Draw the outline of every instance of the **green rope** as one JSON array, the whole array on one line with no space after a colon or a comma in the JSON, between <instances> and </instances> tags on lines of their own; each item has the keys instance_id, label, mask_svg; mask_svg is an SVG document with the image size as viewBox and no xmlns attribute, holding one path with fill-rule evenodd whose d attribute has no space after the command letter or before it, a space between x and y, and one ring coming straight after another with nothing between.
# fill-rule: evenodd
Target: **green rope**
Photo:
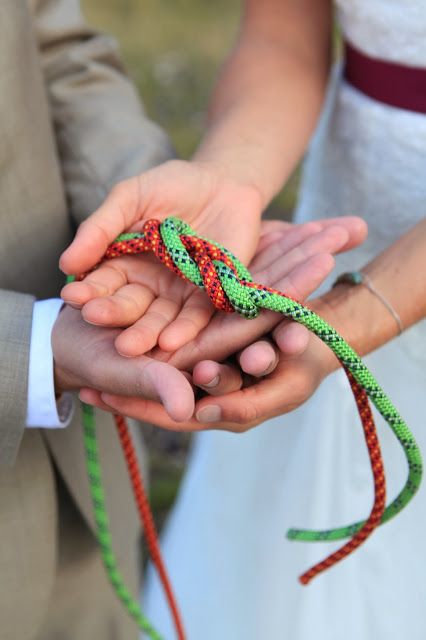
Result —
<instances>
[{"instance_id":1,"label":"green rope","mask_svg":"<svg viewBox=\"0 0 426 640\"><path fill-rule=\"evenodd\" d=\"M94 413L94 407L82 402L83 427L86 467L96 528L96 536L100 549L105 570L111 584L118 598L123 604L130 616L134 619L140 630L144 631L152 640L163 640L162 636L156 631L144 614L139 604L133 597L125 585L124 581L118 569L117 559L113 550L109 519L105 503L105 496L103 487ZM69 276L66 282L72 282L76 278Z\"/></svg>"},{"instance_id":2,"label":"green rope","mask_svg":"<svg viewBox=\"0 0 426 640\"><path fill-rule=\"evenodd\" d=\"M241 315L247 318L255 318L262 307L279 313L305 326L319 338L332 350L339 360L366 392L397 438L404 450L408 465L408 478L402 490L385 510L381 520L381 525L394 517L411 501L420 486L422 475L422 460L420 451L412 433L388 397L381 388L372 374L356 353L336 330L314 312L300 303L266 287L254 285L250 273L233 255L219 244L203 238L212 245L221 249L231 260L237 272L220 260L213 260L219 280L233 307ZM204 288L197 265L181 241L181 235L198 237L188 224L177 218L169 217L160 224L160 233L168 253L177 267L181 270L185 277L199 287ZM353 536L365 524L364 520L355 523L328 530L290 529L287 534L289 539L305 541L337 540ZM113 245L118 245L124 241L144 239L144 233L129 233L118 237Z\"/></svg>"},{"instance_id":3,"label":"green rope","mask_svg":"<svg viewBox=\"0 0 426 640\"><path fill-rule=\"evenodd\" d=\"M162 636L158 633L144 615L139 604L133 597L125 585L117 566L117 561L113 551L109 520L105 504L105 497L102 482L94 414L94 408L81 402L83 415L84 442L86 457L87 471L96 526L96 533L104 565L111 584L116 594L138 626L143 631L153 640L162 640Z\"/></svg>"}]
</instances>

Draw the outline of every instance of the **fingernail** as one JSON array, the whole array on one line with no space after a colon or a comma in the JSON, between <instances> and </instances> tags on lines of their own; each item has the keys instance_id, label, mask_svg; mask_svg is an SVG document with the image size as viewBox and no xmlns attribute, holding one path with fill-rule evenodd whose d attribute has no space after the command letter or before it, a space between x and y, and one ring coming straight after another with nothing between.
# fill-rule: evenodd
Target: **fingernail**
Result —
<instances>
[{"instance_id":1,"label":"fingernail","mask_svg":"<svg viewBox=\"0 0 426 640\"><path fill-rule=\"evenodd\" d=\"M206 383L203 385L202 386L206 388L211 388L216 387L219 383L219 379L220 381L219 375L216 375L210 382Z\"/></svg>"},{"instance_id":2,"label":"fingernail","mask_svg":"<svg viewBox=\"0 0 426 640\"><path fill-rule=\"evenodd\" d=\"M198 422L203 423L212 423L220 421L221 417L221 410L219 406L215 405L209 405L199 410L196 414L196 418Z\"/></svg>"},{"instance_id":3,"label":"fingernail","mask_svg":"<svg viewBox=\"0 0 426 640\"><path fill-rule=\"evenodd\" d=\"M101 395L101 399L104 403L108 405L114 400L114 396L106 393L102 393Z\"/></svg>"},{"instance_id":4,"label":"fingernail","mask_svg":"<svg viewBox=\"0 0 426 640\"><path fill-rule=\"evenodd\" d=\"M82 305L68 300L64 298L63 297L63 302L74 309L79 310L82 308Z\"/></svg>"},{"instance_id":5,"label":"fingernail","mask_svg":"<svg viewBox=\"0 0 426 640\"><path fill-rule=\"evenodd\" d=\"M86 399L85 398L85 393L83 392L79 392L78 395L79 400L84 403L87 404L92 404L91 402Z\"/></svg>"},{"instance_id":6,"label":"fingernail","mask_svg":"<svg viewBox=\"0 0 426 640\"><path fill-rule=\"evenodd\" d=\"M272 372L275 368L277 363L277 359L275 357L274 359L270 361L269 365L266 367L262 373L258 374L259 377L262 377L267 375Z\"/></svg>"},{"instance_id":7,"label":"fingernail","mask_svg":"<svg viewBox=\"0 0 426 640\"><path fill-rule=\"evenodd\" d=\"M125 353L116 347L116 350L119 355L124 358L131 358L135 356L130 355L127 353Z\"/></svg>"}]
</instances>

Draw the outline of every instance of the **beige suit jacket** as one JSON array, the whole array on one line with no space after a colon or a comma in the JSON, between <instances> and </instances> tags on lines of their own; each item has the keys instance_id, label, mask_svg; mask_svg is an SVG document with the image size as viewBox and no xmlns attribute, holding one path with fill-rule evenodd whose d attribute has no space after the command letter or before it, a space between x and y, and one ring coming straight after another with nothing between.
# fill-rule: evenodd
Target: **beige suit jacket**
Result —
<instances>
[{"instance_id":1,"label":"beige suit jacket","mask_svg":"<svg viewBox=\"0 0 426 640\"><path fill-rule=\"evenodd\" d=\"M57 507L52 458L89 523L91 514L84 462L79 412L66 430L26 430L27 378L32 311L34 300L58 295L64 277L58 270L58 256L70 241L79 222L100 204L114 184L170 157L171 151L167 138L145 115L133 86L123 72L114 40L95 32L83 22L77 0L1 0L0 9L0 637L29 638L29 629L37 629L44 616L55 576ZM124 466L110 416L98 416L98 428L106 489L118 556L122 559L137 535L136 519Z\"/></svg>"}]
</instances>

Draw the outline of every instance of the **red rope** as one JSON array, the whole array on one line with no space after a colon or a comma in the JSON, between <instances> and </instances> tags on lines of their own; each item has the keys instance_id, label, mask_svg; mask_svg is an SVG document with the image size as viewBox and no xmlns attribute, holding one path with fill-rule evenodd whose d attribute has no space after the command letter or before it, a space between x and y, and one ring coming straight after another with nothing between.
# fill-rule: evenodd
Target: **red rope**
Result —
<instances>
[{"instance_id":1,"label":"red rope","mask_svg":"<svg viewBox=\"0 0 426 640\"><path fill-rule=\"evenodd\" d=\"M304 586L322 572L331 567L355 551L370 536L380 523L381 518L385 509L386 493L386 487L383 462L375 425L367 394L355 380L350 372L346 370L347 375L356 401L363 428L370 459L371 468L373 473L375 493L374 503L369 517L362 528L342 547L308 570L298 579Z\"/></svg>"},{"instance_id":2,"label":"red rope","mask_svg":"<svg viewBox=\"0 0 426 640\"><path fill-rule=\"evenodd\" d=\"M125 418L118 415L114 415L115 422L129 474L135 499L148 548L152 561L157 571L165 593L173 618L178 639L185 640L185 634L182 620L174 593L162 558L156 529L152 513L146 493L135 450L132 440Z\"/></svg>"},{"instance_id":3,"label":"red rope","mask_svg":"<svg viewBox=\"0 0 426 640\"><path fill-rule=\"evenodd\" d=\"M347 369L347 375L356 401L364 432L374 479L375 493L374 503L369 517L362 528L342 547L304 573L299 579L302 584L307 584L317 575L336 564L357 549L371 534L379 524L385 508L386 487L383 462L375 425L367 394ZM199 267L206 292L215 306L223 311L232 311L232 308L218 278L213 262L216 259L225 262L230 268L235 269L231 259L219 248L202 239L189 235L181 235L181 241ZM185 278L181 271L174 265L160 234L158 221L150 220L144 224L144 237L114 242L108 249L105 258L109 259L122 255L136 254L152 250L160 261L179 276ZM251 287L283 295L281 292L253 283L245 283ZM163 588L171 594L171 589L164 572ZM162 566L157 543L155 551ZM173 601L171 595L169 602Z\"/></svg>"}]
</instances>

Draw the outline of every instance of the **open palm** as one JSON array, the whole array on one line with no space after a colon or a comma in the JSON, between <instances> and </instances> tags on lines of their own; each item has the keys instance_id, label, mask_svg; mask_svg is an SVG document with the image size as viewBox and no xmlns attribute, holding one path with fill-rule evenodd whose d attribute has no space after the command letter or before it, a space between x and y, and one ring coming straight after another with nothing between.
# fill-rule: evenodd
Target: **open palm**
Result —
<instances>
[{"instance_id":1,"label":"open palm","mask_svg":"<svg viewBox=\"0 0 426 640\"><path fill-rule=\"evenodd\" d=\"M239 183L202 164L179 161L171 161L139 176L124 182L115 188L102 206L80 226L74 241L61 258L61 268L67 273L77 274L89 271L102 257L108 245L124 230L140 230L146 220L152 218L163 219L171 215L179 216L191 225L199 233L225 245L244 263L248 263L254 254L259 239L261 202L259 195L254 188ZM117 339L117 348L125 355L142 354L158 342L164 350L173 351L194 338L207 325L214 310L205 295L166 271L163 266L150 256L143 256L137 259L121 258L101 266L82 281L67 285L62 292L63 299L74 306L82 307L84 318L91 323L109 326L131 327Z\"/></svg>"}]
</instances>

